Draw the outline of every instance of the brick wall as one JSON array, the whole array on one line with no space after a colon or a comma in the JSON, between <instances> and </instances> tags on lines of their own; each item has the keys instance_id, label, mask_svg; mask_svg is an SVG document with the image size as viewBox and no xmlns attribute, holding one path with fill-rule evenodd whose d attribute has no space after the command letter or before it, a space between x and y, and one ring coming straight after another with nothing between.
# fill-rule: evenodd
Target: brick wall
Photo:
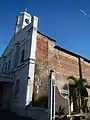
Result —
<instances>
[{"instance_id":1,"label":"brick wall","mask_svg":"<svg viewBox=\"0 0 90 120\"><path fill-rule=\"evenodd\" d=\"M46 39L42 36L38 34L37 38L36 51L36 59L35 70L35 74L34 89L34 101L38 101L37 100L41 98L39 97L45 96L43 97L47 98L47 87L48 83L47 85L48 81L47 83L48 79L48 40ZM39 90L37 94L37 91L37 85L39 85ZM37 82L39 78L39 82L37 84ZM42 104L41 102L40 104Z\"/></svg>"},{"instance_id":2,"label":"brick wall","mask_svg":"<svg viewBox=\"0 0 90 120\"><path fill-rule=\"evenodd\" d=\"M36 99L43 95L44 93L47 94L48 80L48 78L49 70L52 69L54 70L56 77L56 79L61 81L62 80L66 80L67 82L67 77L71 75L78 77L80 76L80 71L79 67L80 68L79 62L80 59L81 66L82 77L86 78L89 84L90 82L90 73L89 75L90 69L90 63L89 63L82 58L79 59L79 56L77 55L71 54L68 52L64 51L64 49L60 49L54 46L56 45L55 41L51 40L47 37L39 33L38 33L37 37L36 52L36 59L35 76L35 82L36 82L38 78L41 82L41 84L39 88L39 92L37 95L36 90L37 92L36 87L35 85L34 88L34 98Z\"/></svg>"}]
</instances>

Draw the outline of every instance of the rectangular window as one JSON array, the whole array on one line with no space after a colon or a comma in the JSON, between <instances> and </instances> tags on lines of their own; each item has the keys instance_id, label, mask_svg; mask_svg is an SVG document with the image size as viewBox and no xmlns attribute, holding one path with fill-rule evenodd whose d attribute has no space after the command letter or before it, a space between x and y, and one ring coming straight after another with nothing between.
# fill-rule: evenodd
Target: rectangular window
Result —
<instances>
[{"instance_id":1,"label":"rectangular window","mask_svg":"<svg viewBox=\"0 0 90 120\"><path fill-rule=\"evenodd\" d=\"M19 79L17 79L15 87L15 98L19 92L19 83L20 83Z\"/></svg>"},{"instance_id":2,"label":"rectangular window","mask_svg":"<svg viewBox=\"0 0 90 120\"><path fill-rule=\"evenodd\" d=\"M25 61L24 60L24 55L25 53L24 48L21 53L21 62Z\"/></svg>"}]
</instances>

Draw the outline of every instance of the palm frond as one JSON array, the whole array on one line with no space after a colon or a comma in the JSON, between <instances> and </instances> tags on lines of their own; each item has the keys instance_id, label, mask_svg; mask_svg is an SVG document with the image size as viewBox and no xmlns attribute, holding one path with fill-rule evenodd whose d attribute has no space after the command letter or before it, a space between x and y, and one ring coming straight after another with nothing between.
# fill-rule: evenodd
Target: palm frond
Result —
<instances>
[{"instance_id":1,"label":"palm frond","mask_svg":"<svg viewBox=\"0 0 90 120\"><path fill-rule=\"evenodd\" d=\"M80 92L81 96L86 97L88 97L88 92L85 86L83 86L80 90Z\"/></svg>"},{"instance_id":2,"label":"palm frond","mask_svg":"<svg viewBox=\"0 0 90 120\"><path fill-rule=\"evenodd\" d=\"M90 85L85 85L85 87L90 89Z\"/></svg>"},{"instance_id":3,"label":"palm frond","mask_svg":"<svg viewBox=\"0 0 90 120\"><path fill-rule=\"evenodd\" d=\"M69 77L66 78L68 79L72 79L77 85L78 79L73 76L69 76Z\"/></svg>"},{"instance_id":4,"label":"palm frond","mask_svg":"<svg viewBox=\"0 0 90 120\"><path fill-rule=\"evenodd\" d=\"M87 80L83 78L80 78L80 81L83 83L87 83Z\"/></svg>"}]
</instances>

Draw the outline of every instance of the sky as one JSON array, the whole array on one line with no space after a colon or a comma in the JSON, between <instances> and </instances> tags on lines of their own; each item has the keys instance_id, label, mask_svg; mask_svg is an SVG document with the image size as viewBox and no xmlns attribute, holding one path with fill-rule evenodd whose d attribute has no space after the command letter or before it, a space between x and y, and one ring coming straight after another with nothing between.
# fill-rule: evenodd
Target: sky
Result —
<instances>
[{"instance_id":1,"label":"sky","mask_svg":"<svg viewBox=\"0 0 90 120\"><path fill-rule=\"evenodd\" d=\"M61 47L71 51L89 59L90 59L90 0L0 0L0 55L1 55L11 39L14 33L14 29L16 18L17 15L26 8L29 13L34 16L38 16L39 21L38 26L38 31L56 40L56 44ZM81 10L87 13L87 15L80 11Z\"/></svg>"}]
</instances>

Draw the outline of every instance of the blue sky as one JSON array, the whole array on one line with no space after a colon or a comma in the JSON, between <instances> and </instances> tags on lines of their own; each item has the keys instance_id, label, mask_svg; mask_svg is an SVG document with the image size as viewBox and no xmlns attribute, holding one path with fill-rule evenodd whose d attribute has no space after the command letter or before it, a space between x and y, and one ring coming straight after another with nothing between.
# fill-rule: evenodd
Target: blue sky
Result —
<instances>
[{"instance_id":1,"label":"blue sky","mask_svg":"<svg viewBox=\"0 0 90 120\"><path fill-rule=\"evenodd\" d=\"M0 55L6 47L8 43L12 37L14 32L14 28L16 17L19 13L20 11L24 11L25 8L27 8L27 10L31 15L35 15L38 16L39 20L38 30L43 33L50 37L54 38L57 42L57 45L76 53L89 59L90 59L90 18L87 16L81 13L80 10L81 9L88 13L89 16L90 14L90 0L0 0Z\"/></svg>"}]
</instances>

